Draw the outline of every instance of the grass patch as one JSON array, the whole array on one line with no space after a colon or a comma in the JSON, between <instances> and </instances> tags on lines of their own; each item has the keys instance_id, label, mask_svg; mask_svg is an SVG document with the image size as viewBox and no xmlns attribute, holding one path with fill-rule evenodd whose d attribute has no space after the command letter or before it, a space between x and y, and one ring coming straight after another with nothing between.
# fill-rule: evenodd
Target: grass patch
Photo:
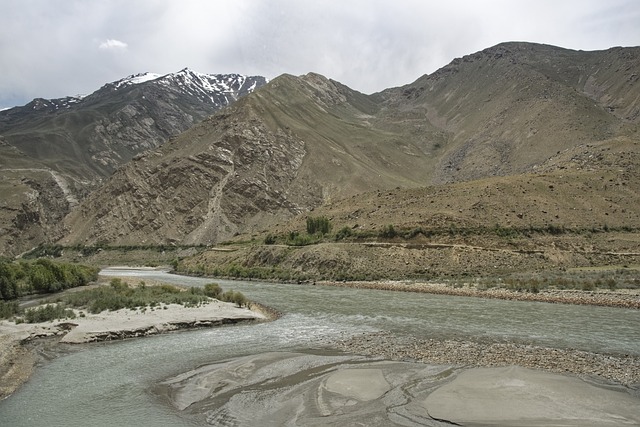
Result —
<instances>
[{"instance_id":1,"label":"grass patch","mask_svg":"<svg viewBox=\"0 0 640 427\"><path fill-rule=\"evenodd\" d=\"M102 286L72 293L59 297L54 301L38 307L21 310L17 301L0 302L0 319L13 319L18 323L35 323L65 319L75 319L76 315L73 309L85 309L89 312L95 314L105 311L114 311L125 308L130 309L165 308L169 304L178 304L188 307L198 307L209 303L212 298L227 302L231 302L240 307L248 306L251 302L240 292L231 290L223 291L217 283L206 284L204 288L195 288L183 289L171 285L147 286L142 281L138 287L132 287L118 278L113 278L108 286ZM79 315L84 318L84 313Z\"/></svg>"},{"instance_id":2,"label":"grass patch","mask_svg":"<svg viewBox=\"0 0 640 427\"><path fill-rule=\"evenodd\" d=\"M27 323L38 323L62 319L72 319L76 318L75 312L61 304L46 304L46 305L25 310L23 318L21 319Z\"/></svg>"},{"instance_id":3,"label":"grass patch","mask_svg":"<svg viewBox=\"0 0 640 427\"><path fill-rule=\"evenodd\" d=\"M85 308L91 313L99 313L103 311L114 311L125 308L134 310L147 307L154 308L166 304L178 304L187 307L198 307L208 303L212 298L235 303L239 307L248 305L248 300L240 293L235 291L234 296L222 291L217 284L210 284L204 288L190 288L186 290L171 285L147 286L142 281L139 287L131 287L120 279L116 278L111 280L110 285L77 292L64 296L59 300L67 306L75 308Z\"/></svg>"},{"instance_id":4,"label":"grass patch","mask_svg":"<svg viewBox=\"0 0 640 427\"><path fill-rule=\"evenodd\" d=\"M17 315L21 314L21 309L20 309L18 301L0 301L0 319L11 319Z\"/></svg>"}]
</instances>

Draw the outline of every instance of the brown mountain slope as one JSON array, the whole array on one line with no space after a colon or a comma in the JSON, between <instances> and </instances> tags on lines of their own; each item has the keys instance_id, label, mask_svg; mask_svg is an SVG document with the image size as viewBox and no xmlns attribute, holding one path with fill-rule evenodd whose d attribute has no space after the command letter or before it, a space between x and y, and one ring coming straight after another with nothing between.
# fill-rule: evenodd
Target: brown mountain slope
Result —
<instances>
[{"instance_id":1,"label":"brown mountain slope","mask_svg":"<svg viewBox=\"0 0 640 427\"><path fill-rule=\"evenodd\" d=\"M368 193L335 201L286 223L252 236L254 244L246 245L247 236L238 236L238 244L227 244L224 251L213 249L181 261L179 269L190 273L270 278L343 280L463 277L502 277L533 272L554 272L574 268L640 266L640 173L637 167L640 157L640 143L622 139L592 145L579 146L561 153L540 167L538 173L500 177L414 189L398 189ZM307 246L282 245L292 234L306 235L307 216L327 217L334 228L320 243ZM261 244L268 235L277 244Z\"/></svg>"},{"instance_id":2,"label":"brown mountain slope","mask_svg":"<svg viewBox=\"0 0 640 427\"><path fill-rule=\"evenodd\" d=\"M619 134L638 136L638 112L640 108L640 85L636 83L640 67L640 48L617 49L595 52L577 52L550 46L521 43L505 43L456 60L432 75L424 76L410 85L381 93L392 112L403 106L412 109L418 123L426 118L445 133L446 141L434 172L433 182L453 182L497 175L508 175L527 172L556 152L579 144L606 139Z\"/></svg>"},{"instance_id":3,"label":"brown mountain slope","mask_svg":"<svg viewBox=\"0 0 640 427\"><path fill-rule=\"evenodd\" d=\"M63 242L95 243L100 240L124 244L172 242L195 243L215 243L251 226L293 216L338 195L354 194L374 188L420 185L425 179L419 156L398 151L395 145L387 142L393 134L371 128L364 123L362 107L349 103L345 94L361 96L318 75L311 74L300 78L284 75L257 92L191 129L154 152L141 156L115 174L110 181L67 218L69 235Z\"/></svg>"},{"instance_id":4,"label":"brown mountain slope","mask_svg":"<svg viewBox=\"0 0 640 427\"><path fill-rule=\"evenodd\" d=\"M559 154L581 150L597 157L597 143L608 140L611 149L638 141L638 88L632 75L640 73L638 48L590 52L576 52L542 45L509 42L452 62L446 67L407 86L367 96L313 73L300 78L284 75L152 153L145 154L116 173L104 187L93 194L64 221L69 233L63 243L94 243L100 241L119 244L178 242L213 244L239 233L264 230L293 216L340 198L344 206L352 196L355 206L367 206L370 195L357 195L376 190L387 191L396 187L413 188L442 183L479 181L451 198L477 199L476 211L494 195L482 180L498 176L510 177L537 172ZM538 205L537 199L530 199L528 177L517 178L525 193L512 192L513 200L506 205ZM491 218L486 215L462 217L469 225L502 222L504 217ZM569 224L570 211L558 213L543 207L552 222L556 215ZM572 180L576 185L598 179L580 172ZM591 189L585 185L582 206L591 203ZM564 181L554 178L548 185L558 186ZM417 190L416 198L430 196L422 190ZM598 204L597 217L606 213ZM516 215L515 223L527 223ZM384 218L371 221L380 226Z\"/></svg>"}]
</instances>

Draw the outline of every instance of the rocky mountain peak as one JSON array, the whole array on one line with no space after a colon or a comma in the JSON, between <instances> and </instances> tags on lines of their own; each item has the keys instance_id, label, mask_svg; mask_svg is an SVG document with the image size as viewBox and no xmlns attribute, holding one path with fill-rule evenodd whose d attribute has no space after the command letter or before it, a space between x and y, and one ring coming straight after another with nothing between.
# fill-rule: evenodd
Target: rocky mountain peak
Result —
<instances>
[{"instance_id":1,"label":"rocky mountain peak","mask_svg":"<svg viewBox=\"0 0 640 427\"><path fill-rule=\"evenodd\" d=\"M155 149L202 120L266 83L265 77L234 74L208 75L185 69L175 73L164 75L149 72L134 74L107 84L86 97L68 97L50 100L38 98L24 106L0 111L0 135L5 143L0 146L0 183L4 180L7 185L7 208L5 217L0 216L0 253L6 248L18 251L55 238L54 227L72 206L68 203L51 205L50 201L60 199L61 194L80 201L120 167L142 152ZM33 222L21 229L10 225L6 227L16 233L2 233L6 224L22 224L20 218L32 218ZM28 192L18 184L24 181L33 183Z\"/></svg>"}]
</instances>

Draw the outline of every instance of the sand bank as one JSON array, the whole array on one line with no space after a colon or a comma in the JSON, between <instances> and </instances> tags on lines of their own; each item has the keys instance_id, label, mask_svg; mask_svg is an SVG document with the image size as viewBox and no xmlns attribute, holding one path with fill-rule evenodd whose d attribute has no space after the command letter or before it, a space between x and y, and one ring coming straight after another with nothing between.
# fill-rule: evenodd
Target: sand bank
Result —
<instances>
[{"instance_id":1,"label":"sand bank","mask_svg":"<svg viewBox=\"0 0 640 427\"><path fill-rule=\"evenodd\" d=\"M361 356L290 353L267 353L238 358L204 366L169 379L160 384L155 391L164 396L178 410L198 423L244 426L267 425L294 425L341 426L345 425L400 426L483 425L504 426L569 426L638 425L640 421L640 398L629 393L622 387L605 387L586 382L574 376L557 374L518 367L464 369L451 366L368 359Z\"/></svg>"},{"instance_id":2,"label":"sand bank","mask_svg":"<svg viewBox=\"0 0 640 427\"><path fill-rule=\"evenodd\" d=\"M241 322L266 320L267 316L260 310L252 310L237 307L233 304L214 300L202 306L187 308L178 304L160 305L154 309L138 310L125 309L94 314L86 313L71 320L46 322L35 324L17 324L5 320L0 322L0 399L6 398L30 377L36 360L36 356L22 345L39 338L52 337L59 337L60 342L73 344L124 339L158 334L182 329L211 327Z\"/></svg>"}]
</instances>

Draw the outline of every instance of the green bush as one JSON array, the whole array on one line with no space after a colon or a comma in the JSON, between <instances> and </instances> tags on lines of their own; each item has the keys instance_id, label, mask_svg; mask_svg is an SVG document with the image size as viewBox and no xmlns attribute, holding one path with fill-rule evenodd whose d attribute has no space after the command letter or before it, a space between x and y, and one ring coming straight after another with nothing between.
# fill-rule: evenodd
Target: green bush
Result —
<instances>
[{"instance_id":1,"label":"green bush","mask_svg":"<svg viewBox=\"0 0 640 427\"><path fill-rule=\"evenodd\" d=\"M223 293L220 298L222 301L235 303L238 307L242 307L248 304L247 298L240 292L229 290Z\"/></svg>"},{"instance_id":2,"label":"green bush","mask_svg":"<svg viewBox=\"0 0 640 427\"><path fill-rule=\"evenodd\" d=\"M222 290L218 283L209 283L204 286L204 294L209 297L211 298L220 299L221 293L222 295Z\"/></svg>"},{"instance_id":3,"label":"green bush","mask_svg":"<svg viewBox=\"0 0 640 427\"><path fill-rule=\"evenodd\" d=\"M345 226L339 230L336 234L335 238L339 241L350 237L353 235L353 231L350 227L346 226Z\"/></svg>"},{"instance_id":4,"label":"green bush","mask_svg":"<svg viewBox=\"0 0 640 427\"><path fill-rule=\"evenodd\" d=\"M237 291L233 293L233 297L231 302L235 303L238 307L242 307L247 305L248 304L248 300L247 299L241 292Z\"/></svg>"},{"instance_id":5,"label":"green bush","mask_svg":"<svg viewBox=\"0 0 640 427\"><path fill-rule=\"evenodd\" d=\"M34 262L0 262L0 299L12 299L24 294L31 292L50 293L74 287L85 285L97 279L99 268L75 264L61 263L55 263L46 259L39 259Z\"/></svg>"}]
</instances>

